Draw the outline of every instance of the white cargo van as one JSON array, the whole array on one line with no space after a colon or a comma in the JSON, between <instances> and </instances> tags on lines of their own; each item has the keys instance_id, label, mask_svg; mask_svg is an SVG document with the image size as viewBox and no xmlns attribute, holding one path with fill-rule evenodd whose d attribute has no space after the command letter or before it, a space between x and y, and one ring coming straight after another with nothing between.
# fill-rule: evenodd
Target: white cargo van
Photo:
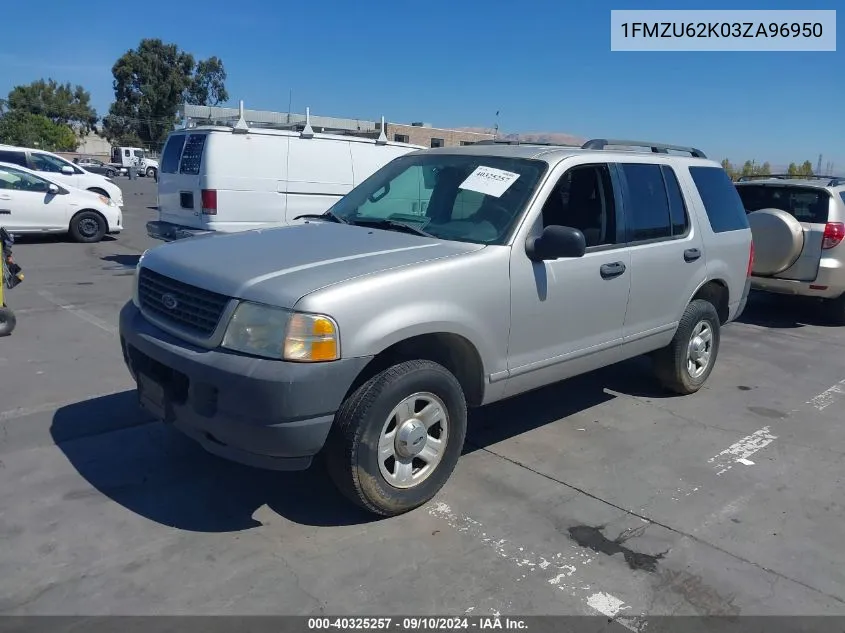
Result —
<instances>
[{"instance_id":1,"label":"white cargo van","mask_svg":"<svg viewBox=\"0 0 845 633\"><path fill-rule=\"evenodd\" d=\"M162 154L158 186L159 220L146 223L148 235L159 240L170 241L208 232L232 232L290 224L295 217L305 214L322 213L362 181L393 159L424 147L361 137L279 129L203 126L171 132Z\"/></svg>"}]
</instances>

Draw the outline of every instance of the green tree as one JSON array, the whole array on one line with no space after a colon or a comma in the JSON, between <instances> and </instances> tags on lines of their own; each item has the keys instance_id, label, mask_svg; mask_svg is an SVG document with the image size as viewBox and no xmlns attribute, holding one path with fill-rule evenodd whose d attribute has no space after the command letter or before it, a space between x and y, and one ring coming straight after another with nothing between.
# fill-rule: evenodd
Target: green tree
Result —
<instances>
[{"instance_id":1,"label":"green tree","mask_svg":"<svg viewBox=\"0 0 845 633\"><path fill-rule=\"evenodd\" d=\"M771 175L771 167L769 162L764 162L763 165L758 168L755 175Z\"/></svg>"},{"instance_id":2,"label":"green tree","mask_svg":"<svg viewBox=\"0 0 845 633\"><path fill-rule=\"evenodd\" d=\"M808 159L798 168L798 174L802 176L810 176L814 175L812 164Z\"/></svg>"},{"instance_id":3,"label":"green tree","mask_svg":"<svg viewBox=\"0 0 845 633\"><path fill-rule=\"evenodd\" d=\"M165 43L160 39L143 39L137 48L128 51L116 61L112 69L115 100L104 122L105 135L113 142L129 138L138 138L145 145L160 146L174 127L179 105L183 100L190 99L206 104L215 104L229 99L224 84L226 76L222 61L215 57L200 62L199 67L190 53L181 50L177 45Z\"/></svg>"},{"instance_id":4,"label":"green tree","mask_svg":"<svg viewBox=\"0 0 845 633\"><path fill-rule=\"evenodd\" d=\"M727 173L730 179L735 181L739 176L737 169L733 166L727 158L721 161L721 164Z\"/></svg>"},{"instance_id":5,"label":"green tree","mask_svg":"<svg viewBox=\"0 0 845 633\"><path fill-rule=\"evenodd\" d=\"M90 104L90 93L79 85L73 86L69 83L60 84L52 78L47 80L39 79L27 85L16 86L10 91L7 101L7 109L12 112L25 112L46 117L55 123L68 126L81 133L87 133L93 128L98 119L96 111Z\"/></svg>"},{"instance_id":6,"label":"green tree","mask_svg":"<svg viewBox=\"0 0 845 633\"><path fill-rule=\"evenodd\" d=\"M0 117L0 142L7 144L28 147L37 147L49 151L75 151L78 144L77 137L72 129L67 125L55 122L43 115L17 110L13 110Z\"/></svg>"},{"instance_id":7,"label":"green tree","mask_svg":"<svg viewBox=\"0 0 845 633\"><path fill-rule=\"evenodd\" d=\"M222 60L214 56L206 60L199 61L186 97L187 101L195 105L204 105L215 106L228 101L229 96L225 86L227 75Z\"/></svg>"},{"instance_id":8,"label":"green tree","mask_svg":"<svg viewBox=\"0 0 845 633\"><path fill-rule=\"evenodd\" d=\"M788 167L787 171L787 175L794 176L798 174L798 168L796 164L797 163L791 162Z\"/></svg>"}]
</instances>

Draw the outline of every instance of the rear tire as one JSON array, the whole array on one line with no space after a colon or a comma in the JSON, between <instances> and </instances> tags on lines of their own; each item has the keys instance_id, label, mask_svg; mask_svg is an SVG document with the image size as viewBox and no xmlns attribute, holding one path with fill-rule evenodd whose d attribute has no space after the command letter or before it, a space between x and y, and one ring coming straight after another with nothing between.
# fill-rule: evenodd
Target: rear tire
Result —
<instances>
[{"instance_id":1,"label":"rear tire","mask_svg":"<svg viewBox=\"0 0 845 633\"><path fill-rule=\"evenodd\" d=\"M672 342L666 347L655 352L652 356L656 375L663 387L672 392L682 395L688 395L696 392L703 386L713 369L718 353L720 341L720 320L715 307L708 301L697 299L688 305L682 317Z\"/></svg>"},{"instance_id":2,"label":"rear tire","mask_svg":"<svg viewBox=\"0 0 845 633\"><path fill-rule=\"evenodd\" d=\"M0 337L8 336L12 333L16 326L16 318L13 311L9 308L3 305L0 309Z\"/></svg>"},{"instance_id":3,"label":"rear tire","mask_svg":"<svg viewBox=\"0 0 845 633\"><path fill-rule=\"evenodd\" d=\"M375 375L354 391L341 405L328 439L324 455L330 477L341 492L354 503L374 514L385 516L399 515L425 504L443 487L453 471L462 452L466 431L467 407L463 391L455 376L441 365L427 360L413 360L397 364Z\"/></svg>"},{"instance_id":4,"label":"rear tire","mask_svg":"<svg viewBox=\"0 0 845 633\"><path fill-rule=\"evenodd\" d=\"M113 170L107 170L106 175L109 178L113 178L116 176L116 172Z\"/></svg>"},{"instance_id":5,"label":"rear tire","mask_svg":"<svg viewBox=\"0 0 845 633\"><path fill-rule=\"evenodd\" d=\"M100 214L93 211L81 211L74 216L71 220L69 228L69 232L74 241L82 243L94 243L102 240L107 231L107 224L104 218Z\"/></svg>"}]
</instances>

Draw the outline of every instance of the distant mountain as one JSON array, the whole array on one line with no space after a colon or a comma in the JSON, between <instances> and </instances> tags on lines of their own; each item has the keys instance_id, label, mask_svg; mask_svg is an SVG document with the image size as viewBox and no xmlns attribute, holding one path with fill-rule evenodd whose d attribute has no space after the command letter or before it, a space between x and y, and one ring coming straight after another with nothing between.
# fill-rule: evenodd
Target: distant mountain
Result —
<instances>
[{"instance_id":1,"label":"distant mountain","mask_svg":"<svg viewBox=\"0 0 845 633\"><path fill-rule=\"evenodd\" d=\"M565 133L551 132L504 133L500 132L498 138L506 140L517 140L525 142L535 142L560 144L580 146L588 139ZM490 128L474 127L457 128L464 131L493 134L494 130Z\"/></svg>"}]
</instances>

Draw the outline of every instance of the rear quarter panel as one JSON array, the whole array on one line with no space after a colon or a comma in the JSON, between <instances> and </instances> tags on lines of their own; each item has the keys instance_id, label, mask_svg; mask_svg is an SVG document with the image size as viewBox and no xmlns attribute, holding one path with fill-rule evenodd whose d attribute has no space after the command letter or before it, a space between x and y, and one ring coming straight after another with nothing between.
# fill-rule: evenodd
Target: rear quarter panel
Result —
<instances>
[{"instance_id":1,"label":"rear quarter panel","mask_svg":"<svg viewBox=\"0 0 845 633\"><path fill-rule=\"evenodd\" d=\"M681 182L684 193L695 213L697 223L704 243L704 254L707 270L707 279L701 285L711 280L721 281L727 286L729 294L730 316L732 318L740 304L745 290L752 237L750 228L728 231L714 232L712 227L701 196L687 166L687 169L679 169L678 173L683 176ZM700 288L699 285L687 300L687 304ZM677 317L680 318L686 306L686 302ZM701 166L719 166L702 164Z\"/></svg>"}]
</instances>

